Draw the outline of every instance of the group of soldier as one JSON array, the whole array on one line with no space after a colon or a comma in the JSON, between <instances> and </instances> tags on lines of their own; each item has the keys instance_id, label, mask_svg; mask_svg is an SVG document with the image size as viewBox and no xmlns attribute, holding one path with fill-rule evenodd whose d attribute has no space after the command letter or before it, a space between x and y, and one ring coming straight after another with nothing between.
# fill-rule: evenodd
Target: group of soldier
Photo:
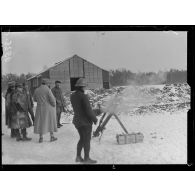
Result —
<instances>
[{"instance_id":1,"label":"group of soldier","mask_svg":"<svg viewBox=\"0 0 195 195\"><path fill-rule=\"evenodd\" d=\"M30 141L32 138L27 137L27 128L34 126L34 133L39 135L39 143L43 143L43 135L50 132L50 141L52 142L58 139L54 136L54 132L57 132L57 128L61 128L62 124L60 124L61 113L65 111L65 103L60 86L61 81L55 81L55 87L50 90L50 80L44 77L40 86L34 90L33 98L29 90L26 82L22 83L11 81L8 84L8 88L5 96L5 100L6 124L11 130L11 138L16 138L17 141ZM84 79L80 78L75 85L75 92L71 94L70 98L74 113L73 123L79 134L80 138L77 144L76 162L87 163L87 164L96 163L97 161L91 159L89 155L90 151L90 144L92 129L92 125L97 123L97 115L101 114L101 109L96 109L94 110L91 108L89 100L87 96L84 92L84 90L87 85ZM33 107L34 107L33 100L37 103L36 110L34 116ZM84 159L81 154L83 148L84 152Z\"/></svg>"},{"instance_id":2,"label":"group of soldier","mask_svg":"<svg viewBox=\"0 0 195 195\"><path fill-rule=\"evenodd\" d=\"M35 94L33 98L26 82L18 82L12 81L8 82L8 87L7 91L5 95L5 120L6 124L11 130L11 138L16 138L16 141L29 141L32 139L27 136L27 129L33 125L34 125L34 132L40 134L40 138L39 142L42 143L43 139L42 135L47 132L44 128L40 127L40 125L45 126L47 122L52 121L52 117L49 114L47 110L51 103L47 101L53 101L53 107L56 107L52 111L53 121L56 121L53 126L57 126L56 128L52 126L51 135L51 141L57 140L53 135L53 131L57 131L56 129L61 127L60 120L61 114L64 110L64 100L61 89L59 85L62 82L58 81L55 82L55 87L50 90L47 86L45 91L41 89L45 87L48 82L49 85L48 79L43 79L40 87L35 90ZM49 100L47 94L42 95L43 91L47 93L46 91L53 92ZM37 102L37 107L35 116L33 110L34 105L33 100ZM42 108L48 108L44 112ZM46 118L45 115L49 115ZM48 120L46 122L44 118Z\"/></svg>"}]
</instances>

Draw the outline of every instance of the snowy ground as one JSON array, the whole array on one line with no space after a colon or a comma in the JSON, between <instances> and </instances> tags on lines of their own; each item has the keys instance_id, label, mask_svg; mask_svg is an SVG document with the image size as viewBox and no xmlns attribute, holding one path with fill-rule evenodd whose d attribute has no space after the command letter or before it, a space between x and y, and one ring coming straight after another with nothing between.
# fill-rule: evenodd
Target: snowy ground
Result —
<instances>
[{"instance_id":1,"label":"snowy ground","mask_svg":"<svg viewBox=\"0 0 195 195\"><path fill-rule=\"evenodd\" d=\"M122 133L122 130L115 118L112 118L107 125L100 142L99 142L98 138L92 138L91 145L91 157L97 160L99 164L182 164L187 163L187 111L186 107L182 107L182 109L178 109L170 112L166 111L155 113L151 112L147 112L140 114L130 114L120 113L119 117L128 131L130 132L140 132L144 134L144 139L143 143L130 144L124 145L118 145L116 141L116 134ZM71 121L72 115L62 115L62 122L67 123L62 126L55 135L59 139L55 142L49 143L49 134L44 137L44 142L41 144L38 143L38 136L33 134L33 129L32 127L28 129L28 136L33 138L31 142L17 142L13 139L10 138L10 130L5 127L4 116L2 118L2 130L4 134L2 137L2 163L5 164L75 164L76 146L78 139L78 134ZM92 128L95 130L96 126Z\"/></svg>"},{"instance_id":2,"label":"snowy ground","mask_svg":"<svg viewBox=\"0 0 195 195\"><path fill-rule=\"evenodd\" d=\"M97 138L93 138L91 144L91 156L101 164L156 164L177 163L182 164L187 162L187 116L186 112L180 112L173 114L168 113L164 114L154 114L142 116L119 116L129 132L142 132L144 135L144 142L142 143L123 145L118 145L116 142L116 134L121 133L122 129L114 118L110 120L100 142ZM10 130L3 128L2 147L3 154L2 159L3 164L74 164L76 146L78 138L78 135L73 125L71 124L65 124L56 134L58 141L51 143L49 141L49 135L44 136L44 143L40 144L38 142L38 137L33 134L33 128L28 129L28 135L34 139L30 142L17 142L13 139L10 138Z\"/></svg>"}]
</instances>

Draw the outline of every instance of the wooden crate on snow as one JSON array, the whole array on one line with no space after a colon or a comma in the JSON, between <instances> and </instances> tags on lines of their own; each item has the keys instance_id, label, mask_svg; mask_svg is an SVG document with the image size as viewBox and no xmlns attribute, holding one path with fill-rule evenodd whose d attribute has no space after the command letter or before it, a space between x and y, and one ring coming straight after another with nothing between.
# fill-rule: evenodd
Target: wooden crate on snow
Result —
<instances>
[{"instance_id":1,"label":"wooden crate on snow","mask_svg":"<svg viewBox=\"0 0 195 195\"><path fill-rule=\"evenodd\" d=\"M116 135L117 143L121 145L125 144L138 143L143 142L143 138L144 138L143 134L139 132L139 133L123 134L118 134Z\"/></svg>"}]
</instances>

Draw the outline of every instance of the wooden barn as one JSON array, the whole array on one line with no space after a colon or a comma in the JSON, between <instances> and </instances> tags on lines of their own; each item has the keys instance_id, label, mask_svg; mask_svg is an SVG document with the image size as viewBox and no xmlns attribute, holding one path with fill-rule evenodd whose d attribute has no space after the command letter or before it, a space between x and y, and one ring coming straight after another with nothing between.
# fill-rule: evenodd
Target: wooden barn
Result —
<instances>
[{"instance_id":1,"label":"wooden barn","mask_svg":"<svg viewBox=\"0 0 195 195\"><path fill-rule=\"evenodd\" d=\"M110 85L109 82L109 72L82 58L77 55L75 55L71 57L55 64L54 66L49 68L38 74L28 79L28 84L31 90L32 94L33 94L35 89L42 84L41 83L42 78L49 78L51 82L50 86L51 88L55 85L55 81L58 80L62 82L61 87L63 91L72 91L74 90L74 86L76 82L79 78L85 78L89 89L104 88L108 89Z\"/></svg>"}]
</instances>

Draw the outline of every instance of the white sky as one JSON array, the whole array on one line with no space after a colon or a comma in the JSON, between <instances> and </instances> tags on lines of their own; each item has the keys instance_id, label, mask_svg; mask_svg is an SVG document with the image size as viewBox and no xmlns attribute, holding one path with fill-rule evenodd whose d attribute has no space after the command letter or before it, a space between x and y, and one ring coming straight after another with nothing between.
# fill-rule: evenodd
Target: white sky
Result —
<instances>
[{"instance_id":1,"label":"white sky","mask_svg":"<svg viewBox=\"0 0 195 195\"><path fill-rule=\"evenodd\" d=\"M147 72L150 71L169 70L170 68L187 70L187 32L175 32L171 31L167 32L159 31L140 31L112 32L105 31L103 32L20 32L2 33L2 40L4 48L4 55L2 59L2 73L16 73L18 74L32 72L37 73L43 70L43 66L51 67L56 63L73 55L76 54L97 65L107 70L121 68L125 68L130 70L133 72L143 71Z\"/></svg>"}]
</instances>

